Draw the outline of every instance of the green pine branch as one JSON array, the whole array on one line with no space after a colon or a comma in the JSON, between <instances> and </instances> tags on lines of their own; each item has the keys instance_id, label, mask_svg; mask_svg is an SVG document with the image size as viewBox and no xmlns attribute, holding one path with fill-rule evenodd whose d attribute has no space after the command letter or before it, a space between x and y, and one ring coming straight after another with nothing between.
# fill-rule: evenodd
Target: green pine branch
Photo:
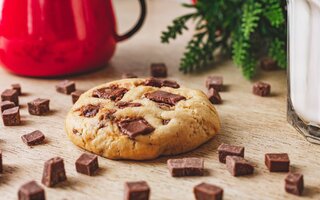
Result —
<instances>
[{"instance_id":1,"label":"green pine branch","mask_svg":"<svg viewBox=\"0 0 320 200\"><path fill-rule=\"evenodd\" d=\"M244 76L249 79L253 77L256 71L256 67L258 62L261 57L268 56L275 60L281 68L285 68L287 64L286 53L286 19L285 2L277 0L234 0L230 1L220 0L198 0L197 4L183 4L187 8L193 10L192 13L176 18L170 26L162 33L161 40L164 43L169 43L188 29L187 23L191 20L194 24L195 33L187 45L180 63L180 70L187 72L191 72L207 66L208 63L214 61L213 53L217 50L226 55L231 55L236 65L241 68Z\"/></svg>"}]
</instances>

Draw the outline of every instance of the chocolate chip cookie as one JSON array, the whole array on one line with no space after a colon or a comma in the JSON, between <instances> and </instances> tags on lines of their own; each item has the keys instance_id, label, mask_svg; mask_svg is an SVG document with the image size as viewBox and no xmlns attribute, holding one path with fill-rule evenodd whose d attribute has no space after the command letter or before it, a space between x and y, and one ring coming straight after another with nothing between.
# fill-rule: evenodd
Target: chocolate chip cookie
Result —
<instances>
[{"instance_id":1,"label":"chocolate chip cookie","mask_svg":"<svg viewBox=\"0 0 320 200\"><path fill-rule=\"evenodd\" d=\"M79 99L74 105L67 116L65 126L66 132L73 143L82 148L99 155L112 159L126 159L139 160L154 159L161 155L173 155L189 151L197 147L212 138L220 130L220 121L217 112L204 93L200 91L182 87L174 81L151 78L149 79L124 79L104 84L90 90L81 95Z\"/></svg>"}]
</instances>

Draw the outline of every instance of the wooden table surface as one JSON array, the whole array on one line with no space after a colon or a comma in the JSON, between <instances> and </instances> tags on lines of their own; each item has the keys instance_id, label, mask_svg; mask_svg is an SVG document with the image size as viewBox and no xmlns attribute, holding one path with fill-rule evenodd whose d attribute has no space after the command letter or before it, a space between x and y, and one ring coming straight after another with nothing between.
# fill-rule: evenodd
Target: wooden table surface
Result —
<instances>
[{"instance_id":1,"label":"wooden table surface","mask_svg":"<svg viewBox=\"0 0 320 200\"><path fill-rule=\"evenodd\" d=\"M194 199L192 190L195 185L203 181L221 186L224 190L224 199L296 199L295 195L285 194L284 185L285 173L269 173L264 164L264 154L268 152L288 152L290 157L292 170L304 173L306 189L303 199L320 199L320 147L309 143L293 128L286 122L286 75L284 71L280 71L264 73L260 72L256 79L270 82L272 86L272 97L263 98L252 95L251 90L252 83L244 79L239 70L231 61L219 62L212 70L190 75L184 75L178 71L179 59L184 49L185 43L190 38L191 32L169 45L161 45L159 39L160 33L174 17L186 12L176 1L168 0L150 0L148 6L149 14L142 30L133 38L120 44L114 57L107 68L85 75L69 77L69 79L75 80L79 89L87 89L102 83L120 78L122 73L131 71L142 77L149 75L148 67L151 62L165 62L169 67L169 78L178 80L179 83L189 87L205 90L204 79L209 74L222 74L228 91L220 93L224 101L222 105L216 106L220 115L222 123L222 129L219 134L210 141L194 151L176 157L191 156L196 156L205 158L206 177L171 178L166 167L167 156L151 161L142 162L122 161L114 161L98 157L101 168L96 176L90 177L76 173L74 163L77 158L83 151L71 143L68 139L63 128L65 116L71 105L71 97L56 93L54 86L59 80L55 79L36 79L19 77L0 70L0 89L3 90L9 87L11 83L21 83L25 94L20 99L22 107L21 111L23 125L16 127L0 127L0 147L3 151L4 173L0 175L0 199L16 199L18 189L23 183L34 179L40 183L44 162L50 158L56 156L64 157L68 181L54 188L45 188L47 199L115 199L123 199L123 183L127 181L146 180L151 188L151 199L158 200L170 199L181 200ZM246 146L245 157L256 165L254 175L237 178L231 176L224 165L218 162L217 155L217 148L221 142ZM138 14L138 6L136 1L113 1L116 5L118 20L122 22L119 30L123 31L130 27ZM30 116L27 112L26 103L38 97L50 98L52 111L50 115L42 117ZM47 138L46 144L30 148L21 141L20 136L37 129L43 131Z\"/></svg>"}]
</instances>

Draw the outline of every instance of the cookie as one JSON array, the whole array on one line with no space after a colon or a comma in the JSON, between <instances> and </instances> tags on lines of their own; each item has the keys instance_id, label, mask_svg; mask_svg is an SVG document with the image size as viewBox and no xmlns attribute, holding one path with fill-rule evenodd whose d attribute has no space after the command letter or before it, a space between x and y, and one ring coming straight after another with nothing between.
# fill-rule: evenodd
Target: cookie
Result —
<instances>
[{"instance_id":1,"label":"cookie","mask_svg":"<svg viewBox=\"0 0 320 200\"><path fill-rule=\"evenodd\" d=\"M182 87L174 81L162 80L152 78L150 79L124 79L104 84L89 90L80 96L79 100L73 105L66 118L65 127L68 136L73 143L86 150L110 159L124 159L141 160L154 159L161 155L174 155L189 151L196 148L210 139L220 130L220 121L216 110L202 91Z\"/></svg>"}]
</instances>

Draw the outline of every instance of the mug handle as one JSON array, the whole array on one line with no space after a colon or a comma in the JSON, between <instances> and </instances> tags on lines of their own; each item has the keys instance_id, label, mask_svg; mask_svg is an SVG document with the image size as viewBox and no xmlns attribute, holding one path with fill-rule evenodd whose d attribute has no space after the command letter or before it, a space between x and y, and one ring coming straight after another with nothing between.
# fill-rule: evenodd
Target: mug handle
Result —
<instances>
[{"instance_id":1,"label":"mug handle","mask_svg":"<svg viewBox=\"0 0 320 200\"><path fill-rule=\"evenodd\" d=\"M146 3L145 0L139 0L140 4L140 10L141 8L140 16L138 21L133 28L126 33L122 35L118 35L116 32L116 40L119 42L127 39L134 35L142 26L146 16L147 11L146 7Z\"/></svg>"}]
</instances>

